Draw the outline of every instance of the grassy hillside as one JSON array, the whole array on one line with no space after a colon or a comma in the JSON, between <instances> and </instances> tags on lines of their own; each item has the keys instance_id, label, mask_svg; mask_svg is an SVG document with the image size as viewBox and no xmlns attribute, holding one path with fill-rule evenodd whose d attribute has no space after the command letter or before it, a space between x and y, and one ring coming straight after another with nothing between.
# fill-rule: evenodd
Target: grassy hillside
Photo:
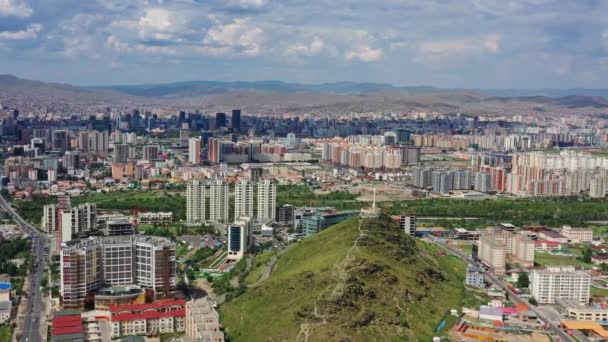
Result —
<instances>
[{"instance_id":1,"label":"grassy hillside","mask_svg":"<svg viewBox=\"0 0 608 342\"><path fill-rule=\"evenodd\" d=\"M353 218L301 242L280 258L271 277L260 286L249 291L220 308L222 323L232 341L404 341L428 341L447 310L460 307L464 294L463 280L464 264L453 256L441 256L436 248L403 235L395 224L384 218L369 220Z\"/></svg>"}]
</instances>

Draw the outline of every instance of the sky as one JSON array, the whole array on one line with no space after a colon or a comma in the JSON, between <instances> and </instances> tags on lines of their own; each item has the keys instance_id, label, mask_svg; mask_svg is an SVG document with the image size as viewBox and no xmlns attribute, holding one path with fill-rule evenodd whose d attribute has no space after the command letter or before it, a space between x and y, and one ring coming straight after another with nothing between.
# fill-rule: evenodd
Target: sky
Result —
<instances>
[{"instance_id":1,"label":"sky","mask_svg":"<svg viewBox=\"0 0 608 342\"><path fill-rule=\"evenodd\" d=\"M600 0L251 0L0 0L0 73L9 73L24 78L84 85L99 85L161 83L192 80L240 81L272 80L306 83L350 81L465 88L541 88L608 87L608 1Z\"/></svg>"}]
</instances>

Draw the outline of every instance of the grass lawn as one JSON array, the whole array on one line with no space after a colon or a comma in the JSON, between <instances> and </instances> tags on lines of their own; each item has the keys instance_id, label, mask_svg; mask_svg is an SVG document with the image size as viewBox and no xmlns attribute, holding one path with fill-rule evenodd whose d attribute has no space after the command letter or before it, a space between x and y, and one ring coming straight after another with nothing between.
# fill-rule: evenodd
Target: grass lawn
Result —
<instances>
[{"instance_id":1,"label":"grass lawn","mask_svg":"<svg viewBox=\"0 0 608 342\"><path fill-rule=\"evenodd\" d=\"M6 324L2 324L4 325L0 325L0 341L11 341L13 332L13 328L10 325Z\"/></svg>"},{"instance_id":2,"label":"grass lawn","mask_svg":"<svg viewBox=\"0 0 608 342\"><path fill-rule=\"evenodd\" d=\"M473 247L472 244L468 244L464 245L465 244L462 244L458 245L454 245L454 247L456 247L461 250L467 255L470 256L472 255L472 251Z\"/></svg>"},{"instance_id":3,"label":"grass lawn","mask_svg":"<svg viewBox=\"0 0 608 342\"><path fill-rule=\"evenodd\" d=\"M602 289L594 287L591 287L591 293L592 297L608 297L608 289Z\"/></svg>"},{"instance_id":4,"label":"grass lawn","mask_svg":"<svg viewBox=\"0 0 608 342\"><path fill-rule=\"evenodd\" d=\"M259 280L263 272L266 267L265 264L269 261L276 251L266 251L255 256L253 263L253 267L248 275L245 279L245 284L252 284Z\"/></svg>"},{"instance_id":5,"label":"grass lawn","mask_svg":"<svg viewBox=\"0 0 608 342\"><path fill-rule=\"evenodd\" d=\"M576 256L569 256L553 255L548 253L536 252L535 255L535 263L536 263L542 266L557 266L561 265L568 266L579 266L587 268L590 268L594 265L585 263L576 259Z\"/></svg>"},{"instance_id":6,"label":"grass lawn","mask_svg":"<svg viewBox=\"0 0 608 342\"><path fill-rule=\"evenodd\" d=\"M360 219L352 218L302 241L285 253L278 261L271 277L259 287L248 290L242 295L220 307L221 320L231 341L245 341L294 340L301 328L300 323L312 324L321 322L314 315L315 310L327 317L329 323L316 325L310 331L309 340L345 340L347 335L351 341L369 341L375 339L385 341L428 341L447 310L460 307L465 294L463 282L465 265L458 257L440 254L437 246L417 241L418 250L411 259L395 260L409 249L406 239L396 239L392 232L398 230L382 230L382 225L363 228L368 230L358 249L350 250L359 234L357 227ZM373 313L374 323L360 323L364 313ZM428 273L440 269L442 280L430 279ZM257 257L256 263L262 262L270 256L266 252ZM363 292L369 293L375 300L368 300ZM443 333L455 322L449 320ZM258 276L250 275L249 283ZM347 254L351 256L343 264Z\"/></svg>"}]
</instances>

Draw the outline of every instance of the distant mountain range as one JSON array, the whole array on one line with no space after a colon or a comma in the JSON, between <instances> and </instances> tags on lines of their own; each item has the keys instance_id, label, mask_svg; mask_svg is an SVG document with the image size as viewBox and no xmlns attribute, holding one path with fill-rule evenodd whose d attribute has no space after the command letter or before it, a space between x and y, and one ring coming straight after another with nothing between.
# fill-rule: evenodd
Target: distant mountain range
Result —
<instances>
[{"instance_id":1,"label":"distant mountain range","mask_svg":"<svg viewBox=\"0 0 608 342\"><path fill-rule=\"evenodd\" d=\"M0 75L0 104L22 108L45 106L57 111L73 108L104 106L119 108L135 107L199 109L205 111L224 110L228 107L237 107L254 112L305 112L338 113L381 111L397 111L428 110L440 112L464 112L486 114L508 114L535 111L566 113L577 112L595 114L608 112L608 89L541 89L537 90L515 89L447 89L428 86L417 86L407 87L376 83L343 82L316 84L304 84L275 81L242 82L194 81L160 84L124 85L84 87L27 80L11 75Z\"/></svg>"}]
</instances>

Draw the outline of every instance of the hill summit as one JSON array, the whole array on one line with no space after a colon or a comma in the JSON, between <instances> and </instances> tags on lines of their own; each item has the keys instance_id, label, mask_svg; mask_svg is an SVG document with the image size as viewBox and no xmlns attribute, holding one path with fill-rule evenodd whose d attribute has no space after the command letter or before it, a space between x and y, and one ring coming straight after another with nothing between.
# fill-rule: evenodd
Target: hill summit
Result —
<instances>
[{"instance_id":1,"label":"hill summit","mask_svg":"<svg viewBox=\"0 0 608 342\"><path fill-rule=\"evenodd\" d=\"M375 219L353 218L300 242L280 257L271 276L259 286L247 290L244 294L220 307L222 322L231 341L428 341L435 334L435 329L450 309L459 308L464 295L464 263L453 256L441 255L436 247L414 239L400 231L397 224L385 216Z\"/></svg>"}]
</instances>

